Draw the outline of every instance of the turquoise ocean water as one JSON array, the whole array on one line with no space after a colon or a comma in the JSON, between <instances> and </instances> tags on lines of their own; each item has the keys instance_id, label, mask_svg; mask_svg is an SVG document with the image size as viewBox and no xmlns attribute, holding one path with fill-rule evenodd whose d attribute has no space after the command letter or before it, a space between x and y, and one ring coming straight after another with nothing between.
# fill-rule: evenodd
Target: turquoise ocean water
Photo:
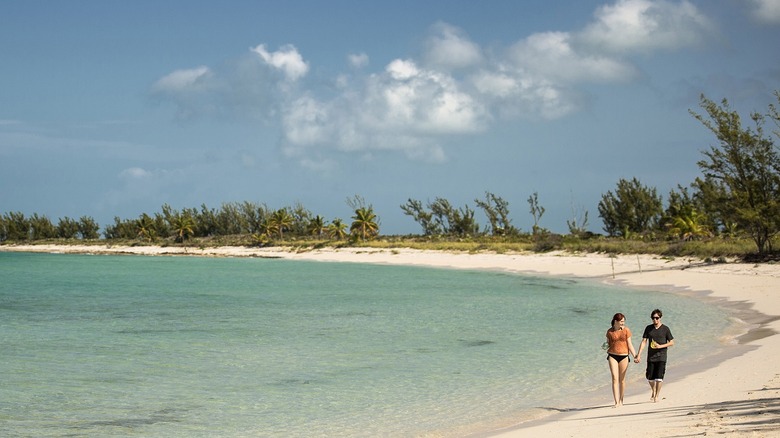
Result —
<instances>
[{"instance_id":1,"label":"turquoise ocean water","mask_svg":"<svg viewBox=\"0 0 780 438\"><path fill-rule=\"evenodd\" d=\"M603 395L605 405L610 403L609 375L601 346L613 312L625 312L637 346L651 310L660 306L677 340L670 362L696 361L720 345L718 338L730 324L726 311L687 297L658 292L639 291L576 280L525 276L503 273L342 263L301 262L275 259L117 256L0 253L0 435L6 437L85 437L102 436L197 437L245 437L460 436L497 427L585 394ZM630 366L629 377L640 377L644 366Z\"/></svg>"}]
</instances>

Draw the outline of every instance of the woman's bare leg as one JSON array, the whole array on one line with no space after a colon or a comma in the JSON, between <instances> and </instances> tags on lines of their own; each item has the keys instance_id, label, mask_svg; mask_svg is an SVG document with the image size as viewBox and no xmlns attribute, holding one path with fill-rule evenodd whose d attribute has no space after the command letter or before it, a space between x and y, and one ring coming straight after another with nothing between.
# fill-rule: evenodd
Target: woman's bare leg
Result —
<instances>
[{"instance_id":1,"label":"woman's bare leg","mask_svg":"<svg viewBox=\"0 0 780 438\"><path fill-rule=\"evenodd\" d=\"M620 379L620 365L615 359L608 355L608 362L611 374L612 380L612 389L614 401L614 407L620 406L622 399Z\"/></svg>"},{"instance_id":2,"label":"woman's bare leg","mask_svg":"<svg viewBox=\"0 0 780 438\"><path fill-rule=\"evenodd\" d=\"M626 358L618 363L619 367L619 397L618 406L622 406L623 404L624 395L626 387L626 380L627 370L630 358Z\"/></svg>"}]
</instances>

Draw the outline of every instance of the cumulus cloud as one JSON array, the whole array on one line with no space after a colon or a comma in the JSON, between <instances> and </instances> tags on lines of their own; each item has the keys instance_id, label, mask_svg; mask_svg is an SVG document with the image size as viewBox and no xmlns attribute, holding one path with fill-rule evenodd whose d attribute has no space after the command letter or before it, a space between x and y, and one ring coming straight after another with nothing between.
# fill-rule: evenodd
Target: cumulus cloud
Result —
<instances>
[{"instance_id":1,"label":"cumulus cloud","mask_svg":"<svg viewBox=\"0 0 780 438\"><path fill-rule=\"evenodd\" d=\"M460 29L454 26L444 23L437 23L433 28L432 34L425 43L425 59L428 64L435 67L445 69L457 69L476 65L480 63L482 59L481 51L478 45L471 41L465 33Z\"/></svg>"},{"instance_id":2,"label":"cumulus cloud","mask_svg":"<svg viewBox=\"0 0 780 438\"><path fill-rule=\"evenodd\" d=\"M525 73L521 70L507 71L493 71L483 70L471 76L470 79L477 92L480 93L480 100L484 102L498 115L504 118L538 118L550 120L562 117L575 111L581 106L579 93L562 84L553 82L538 76Z\"/></svg>"},{"instance_id":3,"label":"cumulus cloud","mask_svg":"<svg viewBox=\"0 0 780 438\"><path fill-rule=\"evenodd\" d=\"M703 36L713 28L710 20L688 1L678 2L642 0L619 0L616 4L601 6L595 13L595 21L586 27L579 35L583 42L597 48L621 53L665 49L675 49L697 45L703 41Z\"/></svg>"},{"instance_id":4,"label":"cumulus cloud","mask_svg":"<svg viewBox=\"0 0 780 438\"><path fill-rule=\"evenodd\" d=\"M348 60L350 65L355 68L363 68L369 64L369 56L363 52L358 54L348 54Z\"/></svg>"},{"instance_id":5,"label":"cumulus cloud","mask_svg":"<svg viewBox=\"0 0 780 438\"><path fill-rule=\"evenodd\" d=\"M269 65L283 72L288 80L295 81L306 75L309 69L309 65L303 59L303 58L293 45L288 45L282 46L277 52L268 52L264 44L261 44L250 50L259 56L264 61Z\"/></svg>"},{"instance_id":6,"label":"cumulus cloud","mask_svg":"<svg viewBox=\"0 0 780 438\"><path fill-rule=\"evenodd\" d=\"M780 0L749 0L752 8L752 15L757 21L770 24L780 24Z\"/></svg>"},{"instance_id":7,"label":"cumulus cloud","mask_svg":"<svg viewBox=\"0 0 780 438\"><path fill-rule=\"evenodd\" d=\"M320 102L309 96L304 96L290 103L285 112L283 122L285 131L285 135L289 144L301 147L313 145L330 141L332 137L331 128L333 122L329 116L331 112L326 108L326 104Z\"/></svg>"},{"instance_id":8,"label":"cumulus cloud","mask_svg":"<svg viewBox=\"0 0 780 438\"><path fill-rule=\"evenodd\" d=\"M371 101L379 104L376 108L390 125L399 126L405 130L410 129L418 132L451 134L456 133L475 132L483 129L486 110L481 103L462 90L457 80L448 74L433 70L421 70L411 60L395 60L389 64L386 70L388 75L383 77L375 76L371 87L377 95L372 97Z\"/></svg>"},{"instance_id":9,"label":"cumulus cloud","mask_svg":"<svg viewBox=\"0 0 780 438\"><path fill-rule=\"evenodd\" d=\"M298 81L309 73L309 65L293 45L284 45L272 53L263 43L252 48L249 55L255 62L241 74L219 76L207 67L176 71L160 79L154 89L165 91L183 107L192 103L185 98L214 89L214 100L222 98L222 105L229 106L239 101L247 108L263 104L262 99L274 101L272 113L282 130L281 151L307 168L324 171L335 167L333 152L373 157L381 151L402 153L412 159L440 162L447 159L445 145L448 136L467 135L484 131L498 118L556 119L578 111L587 100L582 84L624 82L640 77L637 67L629 61L632 54L689 47L700 42L711 28L709 20L688 1L619 0L613 4L596 9L593 21L581 30L538 32L508 45L484 50L461 29L448 23L435 23L424 41L420 58L398 57L376 72L361 72L370 62L366 53L347 54L347 61L355 71L336 75L329 90L305 89ZM206 98L196 102L207 107Z\"/></svg>"},{"instance_id":10,"label":"cumulus cloud","mask_svg":"<svg viewBox=\"0 0 780 438\"><path fill-rule=\"evenodd\" d=\"M405 60L395 59L385 69L392 79L399 81L402 81L413 78L419 74L419 71L414 61L410 60Z\"/></svg>"},{"instance_id":11,"label":"cumulus cloud","mask_svg":"<svg viewBox=\"0 0 780 438\"><path fill-rule=\"evenodd\" d=\"M441 135L476 132L486 127L487 111L478 101L460 88L457 81L444 73L421 68L414 61L397 59L388 64L383 73L371 75L331 101L320 101L307 94L293 102L284 113L285 153L292 157L309 157L312 152L333 149L346 152L400 151L412 158L433 161L442 161L447 157L435 138Z\"/></svg>"},{"instance_id":12,"label":"cumulus cloud","mask_svg":"<svg viewBox=\"0 0 780 438\"><path fill-rule=\"evenodd\" d=\"M515 68L535 74L548 79L567 82L616 81L622 81L632 78L636 73L634 67L627 63L611 57L593 53L576 51L571 42L571 37L569 33L561 32L536 33L516 44L509 50L509 60Z\"/></svg>"}]
</instances>

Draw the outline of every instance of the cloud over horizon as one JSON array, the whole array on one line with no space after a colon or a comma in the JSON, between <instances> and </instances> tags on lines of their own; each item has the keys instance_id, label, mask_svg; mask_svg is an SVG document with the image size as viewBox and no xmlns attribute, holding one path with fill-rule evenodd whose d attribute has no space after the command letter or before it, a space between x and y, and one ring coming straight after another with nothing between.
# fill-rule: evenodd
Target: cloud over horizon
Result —
<instances>
[{"instance_id":1,"label":"cloud over horizon","mask_svg":"<svg viewBox=\"0 0 780 438\"><path fill-rule=\"evenodd\" d=\"M383 211L388 230L406 232L415 224L396 210L403 198L444 196L457 203L467 203L487 189L506 196L523 219L523 202L529 193L538 190L550 212L544 217L564 230L571 202L583 203L593 213L600 195L619 178L637 176L663 193L698 176L699 153L714 139L687 111L698 108L701 94L716 100L726 98L742 113L766 110L780 85L780 65L770 49L780 38L780 0L606 0L551 3L497 0L487 7L478 2L425 1L401 8L392 3L308 2L304 8L281 2L244 2L225 7L214 4L193 5L177 0L164 7L86 0L80 9L54 3L14 2L0 31L3 56L0 126L0 180L11 189L0 199L6 208L52 215L98 215L100 222L153 209L168 201L183 206L253 199L276 205L298 200L322 215L342 216L341 198L358 191Z\"/></svg>"},{"instance_id":2,"label":"cloud over horizon","mask_svg":"<svg viewBox=\"0 0 780 438\"><path fill-rule=\"evenodd\" d=\"M368 65L369 53L346 54L349 65L357 70L334 77L335 91L324 93L314 87L317 80L306 81L311 65L293 44L287 44L272 52L261 43L250 50L271 74L257 75L258 88L276 90L272 98L277 111L266 111L284 128L279 147L285 156L311 168L313 162L329 160L329 168L337 164L330 152L355 153L368 157L381 151L402 153L410 159L440 162L447 161L446 137L456 135L468 135L483 132L499 119L554 120L581 110L587 100L583 85L632 82L642 76L640 68L632 62L632 56L696 48L715 28L714 23L689 1L619 0L594 11L592 20L581 29L539 32L510 43L502 50L484 50L464 30L447 22L434 22L422 44L420 59L399 57L386 64L381 71L362 71ZM188 105L219 106L229 104L227 99L202 99L209 90L235 90L230 78L220 77L208 67L200 67L175 71L157 81L152 88L155 93L177 105L181 114L206 114L223 111L188 109ZM777 2L764 1L754 4L760 10L772 10ZM259 93L267 106L270 93Z\"/></svg>"}]
</instances>

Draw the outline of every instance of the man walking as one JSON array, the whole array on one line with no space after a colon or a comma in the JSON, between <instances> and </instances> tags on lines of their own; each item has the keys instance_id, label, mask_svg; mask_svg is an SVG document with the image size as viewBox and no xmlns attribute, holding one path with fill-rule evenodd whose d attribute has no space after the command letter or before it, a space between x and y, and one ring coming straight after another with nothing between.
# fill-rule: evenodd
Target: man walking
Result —
<instances>
[{"instance_id":1,"label":"man walking","mask_svg":"<svg viewBox=\"0 0 780 438\"><path fill-rule=\"evenodd\" d=\"M653 402L658 402L661 388L665 373L667 358L667 349L674 345L674 338L670 330L667 326L662 324L661 319L663 315L661 310L655 309L651 314L652 323L645 328L639 350L634 358L635 364L640 362L641 353L646 346L648 347L646 377L651 389L651 398Z\"/></svg>"}]
</instances>

